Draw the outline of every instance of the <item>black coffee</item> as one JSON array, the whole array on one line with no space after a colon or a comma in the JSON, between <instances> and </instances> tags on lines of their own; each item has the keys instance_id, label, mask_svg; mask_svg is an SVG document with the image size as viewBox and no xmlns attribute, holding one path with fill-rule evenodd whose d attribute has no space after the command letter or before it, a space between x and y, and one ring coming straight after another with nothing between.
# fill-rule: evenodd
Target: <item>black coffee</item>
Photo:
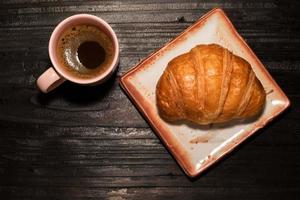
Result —
<instances>
[{"instance_id":1,"label":"black coffee","mask_svg":"<svg viewBox=\"0 0 300 200\"><path fill-rule=\"evenodd\" d=\"M105 61L105 57L106 53L104 48L97 42L93 41L86 41L80 45L77 51L77 53L79 60L83 65L84 66L90 69L93 69L99 66Z\"/></svg>"},{"instance_id":2,"label":"black coffee","mask_svg":"<svg viewBox=\"0 0 300 200\"><path fill-rule=\"evenodd\" d=\"M78 25L65 30L59 39L57 47L57 56L60 63L65 71L70 73L75 76L81 78L90 78L98 75L106 71L107 68L111 65L113 58L114 51L112 42L110 38L102 31L95 26L85 25Z\"/></svg>"}]
</instances>

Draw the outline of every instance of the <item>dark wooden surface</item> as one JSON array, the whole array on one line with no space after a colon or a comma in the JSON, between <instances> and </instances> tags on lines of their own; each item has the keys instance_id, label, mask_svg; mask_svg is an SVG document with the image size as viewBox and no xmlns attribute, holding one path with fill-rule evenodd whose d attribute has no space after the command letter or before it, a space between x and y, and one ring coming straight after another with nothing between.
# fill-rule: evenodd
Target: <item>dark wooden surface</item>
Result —
<instances>
[{"instance_id":1,"label":"dark wooden surface","mask_svg":"<svg viewBox=\"0 0 300 200\"><path fill-rule=\"evenodd\" d=\"M241 1L213 0L166 1L158 0L91 1L21 0L1 0L0 5L0 199L113 199L117 200L138 199L299 199L300 191L300 8L298 1L257 0ZM291 108L221 161L198 178L191 180L182 171L117 84L120 76L150 53L177 35L213 7L223 8L239 32L247 41L291 100ZM110 23L118 35L121 53L119 69L116 76L104 85L90 88L84 88L67 82L51 94L43 95L35 87L36 78L50 65L47 48L51 32L57 23L68 16L77 13L90 13L101 17Z\"/></svg>"}]
</instances>

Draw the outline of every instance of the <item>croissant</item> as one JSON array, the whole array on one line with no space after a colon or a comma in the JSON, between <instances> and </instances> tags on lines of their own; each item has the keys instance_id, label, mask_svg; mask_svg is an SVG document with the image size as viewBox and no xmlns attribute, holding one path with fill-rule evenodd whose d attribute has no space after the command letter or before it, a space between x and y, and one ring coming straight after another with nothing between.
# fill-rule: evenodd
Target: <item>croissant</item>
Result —
<instances>
[{"instance_id":1,"label":"croissant","mask_svg":"<svg viewBox=\"0 0 300 200\"><path fill-rule=\"evenodd\" d=\"M178 56L169 62L165 70L159 80L156 87L156 94L157 106L160 116L167 121L187 120L202 125L214 123L223 123L235 119L243 119L251 117L259 113L264 107L266 96L263 86L257 78L249 63L241 57L235 55L228 50L216 44L211 44L207 45L199 45L193 48L187 53Z\"/></svg>"}]
</instances>

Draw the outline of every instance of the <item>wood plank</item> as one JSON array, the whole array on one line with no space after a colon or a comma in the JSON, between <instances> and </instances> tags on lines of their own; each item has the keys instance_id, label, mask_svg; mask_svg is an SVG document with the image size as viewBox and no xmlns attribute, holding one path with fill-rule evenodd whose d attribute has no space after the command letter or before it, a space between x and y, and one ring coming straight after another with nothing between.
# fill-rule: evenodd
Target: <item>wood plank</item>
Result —
<instances>
[{"instance_id":1,"label":"wood plank","mask_svg":"<svg viewBox=\"0 0 300 200\"><path fill-rule=\"evenodd\" d=\"M5 15L1 18L0 23L3 26L19 26L50 25L54 25L59 21L71 14L86 12L93 13L100 16L104 19L113 24L122 24L127 22L142 23L149 22L153 23L170 22L177 22L179 18L184 17L184 22L193 22L202 15L213 7L220 6L226 10L235 23L245 25L251 22L255 22L256 26L263 26L265 22L270 26L268 27L276 26L278 30L284 31L282 29L278 29L278 22L286 21L296 22L292 24L281 24L281 26L298 27L297 23L298 17L292 17L291 13L297 13L296 7L288 7L289 5L281 5L281 9L271 1L257 2L253 1L250 3L248 2L236 4L230 2L218 3L205 2L201 3L197 2L185 3L136 3L129 4L118 2L101 6L98 2L93 5L79 4L77 5L73 3L68 6L62 6L58 7L55 3L45 5L45 7L37 3L37 6L31 7L26 4L26 8L13 7L9 8L3 6L3 13L8 13L11 15ZM289 8L289 15L284 17L284 7ZM283 16L280 18L273 14L275 12ZM36 18L36 14L40 14L38 21Z\"/></svg>"},{"instance_id":2,"label":"wood plank","mask_svg":"<svg viewBox=\"0 0 300 200\"><path fill-rule=\"evenodd\" d=\"M174 165L174 161L150 129L146 128L114 128L92 127L54 127L46 125L21 124L22 132L17 131L21 123L9 122L0 126L3 133L0 142L1 161L0 166L5 168L0 171L4 174L9 173L9 170L20 170L24 176L27 172L17 167L22 165L27 168L29 174L32 173L30 169L35 168L46 176L52 173L51 171L63 168L68 169L53 174L60 176L64 175L67 176L77 174L69 168L105 168L88 175L91 176L104 176L115 175L120 176L120 171L125 171L124 176L146 176L140 171L135 169L135 167L143 168L148 166L152 166L157 169L157 173L162 173L166 175L170 173L183 175L179 171L173 172L167 172L170 166ZM299 130L300 126L296 124L297 119L288 118L286 113L285 118L269 125L245 143L230 157L221 162L221 166L239 167L247 167L251 165L253 167L273 168L275 162L278 170L285 170L281 167L297 166L300 158L298 155L299 147L299 132L295 131L288 131L292 125L294 130ZM129 168L134 167L133 171L126 171L127 166ZM120 169L112 168L117 165ZM234 173L234 171L225 173ZM48 168L51 173L47 172ZM79 172L77 176L81 176Z\"/></svg>"},{"instance_id":3,"label":"wood plank","mask_svg":"<svg viewBox=\"0 0 300 200\"><path fill-rule=\"evenodd\" d=\"M177 200L188 199L198 199L209 200L213 197L215 199L239 199L240 197L244 197L248 199L266 199L270 197L273 199L277 199L292 198L298 195L298 187L293 186L288 189L277 188L265 188L253 187L245 189L246 188L232 187L213 187L191 188L174 188L166 187L128 188L124 187L116 188L95 188L91 187L89 188L63 187L37 187L33 188L6 187L0 191L15 198L30 199L61 199L62 195L66 199L80 199L84 198L93 199L107 199L111 200L126 199L138 200L143 199L173 199Z\"/></svg>"}]
</instances>

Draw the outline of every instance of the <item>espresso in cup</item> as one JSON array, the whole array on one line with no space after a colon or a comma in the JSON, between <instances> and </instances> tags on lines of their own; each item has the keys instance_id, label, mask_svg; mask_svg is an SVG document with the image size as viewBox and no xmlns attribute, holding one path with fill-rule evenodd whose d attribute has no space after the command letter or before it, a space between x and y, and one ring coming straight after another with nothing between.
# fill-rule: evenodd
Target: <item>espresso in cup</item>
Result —
<instances>
[{"instance_id":1,"label":"espresso in cup","mask_svg":"<svg viewBox=\"0 0 300 200\"><path fill-rule=\"evenodd\" d=\"M51 35L49 42L49 56L52 64L37 80L37 86L42 92L47 93L53 90L67 80L77 84L89 86L100 84L109 79L116 70L118 66L119 56L119 45L117 37L110 25L100 18L96 16L87 14L76 14L65 19L57 25Z\"/></svg>"},{"instance_id":2,"label":"espresso in cup","mask_svg":"<svg viewBox=\"0 0 300 200\"><path fill-rule=\"evenodd\" d=\"M65 72L71 74L76 77L82 79L88 79L99 76L106 71L111 65L113 61L114 57L114 46L112 41L110 37L100 29L98 27L91 25L78 25L74 26L71 26L64 30L58 39L57 50L56 52L58 61L62 68Z\"/></svg>"}]
</instances>

